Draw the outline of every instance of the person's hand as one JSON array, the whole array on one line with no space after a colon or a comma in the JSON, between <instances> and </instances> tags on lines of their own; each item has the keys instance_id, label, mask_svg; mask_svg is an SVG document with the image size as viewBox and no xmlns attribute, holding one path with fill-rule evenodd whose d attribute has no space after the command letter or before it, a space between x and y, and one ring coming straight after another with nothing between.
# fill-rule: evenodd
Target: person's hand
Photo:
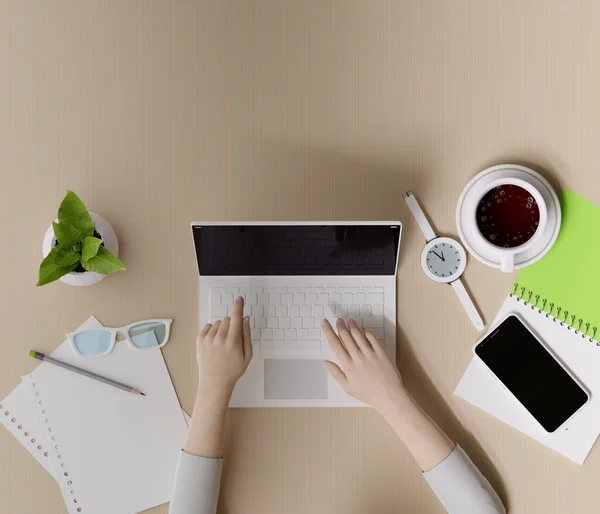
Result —
<instances>
[{"instance_id":1,"label":"person's hand","mask_svg":"<svg viewBox=\"0 0 600 514\"><path fill-rule=\"evenodd\" d=\"M324 361L325 365L333 377L349 395L371 406L385 417L388 412L402 399L406 398L406 392L399 372L373 334L367 329L358 327L355 321L350 320L347 325L342 319L338 319L336 325L338 335L326 319L322 324L322 329L329 343L339 360L341 367L330 361Z\"/></svg>"},{"instance_id":2,"label":"person's hand","mask_svg":"<svg viewBox=\"0 0 600 514\"><path fill-rule=\"evenodd\" d=\"M199 374L198 386L192 419L184 447L185 453L208 458L220 458L222 454L223 435L227 408L236 383L246 370L252 357L252 348L249 318L243 316L244 300L239 296L235 301L232 316L212 324L206 324L197 337L197 354Z\"/></svg>"},{"instance_id":3,"label":"person's hand","mask_svg":"<svg viewBox=\"0 0 600 514\"><path fill-rule=\"evenodd\" d=\"M205 393L210 392L217 394L231 394L236 383L246 370L253 355L251 339L251 331L248 317L243 317L244 299L238 296L235 301L231 318L226 317L221 321L205 325L197 337L197 354L199 373L199 390Z\"/></svg>"}]
</instances>

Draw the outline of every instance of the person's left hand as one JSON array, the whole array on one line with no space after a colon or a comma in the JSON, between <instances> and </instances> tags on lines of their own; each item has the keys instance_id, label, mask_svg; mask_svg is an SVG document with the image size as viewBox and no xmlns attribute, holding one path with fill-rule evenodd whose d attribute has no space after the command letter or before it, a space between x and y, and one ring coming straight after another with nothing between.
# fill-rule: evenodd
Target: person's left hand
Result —
<instances>
[{"instance_id":1,"label":"person's left hand","mask_svg":"<svg viewBox=\"0 0 600 514\"><path fill-rule=\"evenodd\" d=\"M252 348L250 323L248 317L243 318L244 299L238 296L235 301L231 318L227 317L213 324L207 324L201 331L197 338L197 354L199 374L199 390L204 393L211 392L218 394L231 394L235 385L247 369L253 354Z\"/></svg>"},{"instance_id":2,"label":"person's left hand","mask_svg":"<svg viewBox=\"0 0 600 514\"><path fill-rule=\"evenodd\" d=\"M226 413L235 385L246 370L252 357L251 332L249 318L243 318L244 300L239 296L235 301L231 318L227 317L212 324L206 324L197 337L197 355L199 375L198 389L191 422L184 448L185 453L208 458L220 458L222 454L223 435Z\"/></svg>"}]
</instances>

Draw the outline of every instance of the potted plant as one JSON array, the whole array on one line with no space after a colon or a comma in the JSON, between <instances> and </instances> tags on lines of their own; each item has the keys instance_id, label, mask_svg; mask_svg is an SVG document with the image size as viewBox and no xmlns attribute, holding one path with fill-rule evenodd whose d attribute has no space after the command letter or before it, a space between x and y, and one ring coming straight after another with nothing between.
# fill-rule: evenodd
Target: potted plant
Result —
<instances>
[{"instance_id":1,"label":"potted plant","mask_svg":"<svg viewBox=\"0 0 600 514\"><path fill-rule=\"evenodd\" d=\"M116 235L109 223L97 214L89 212L84 204L74 192L68 190L58 210L58 218L48 229L44 238L43 247L44 259L40 265L38 287L59 279L67 284L80 286L93 284L103 279L107 275L126 268L118 258L118 243Z\"/></svg>"}]
</instances>

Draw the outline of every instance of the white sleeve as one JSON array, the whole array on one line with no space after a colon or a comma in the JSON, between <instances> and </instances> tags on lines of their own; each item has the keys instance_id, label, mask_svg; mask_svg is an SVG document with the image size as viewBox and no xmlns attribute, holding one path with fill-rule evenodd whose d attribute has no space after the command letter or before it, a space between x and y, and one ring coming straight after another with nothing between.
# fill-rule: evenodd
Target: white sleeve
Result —
<instances>
[{"instance_id":1,"label":"white sleeve","mask_svg":"<svg viewBox=\"0 0 600 514\"><path fill-rule=\"evenodd\" d=\"M204 458L188 454L182 451L180 455L170 507L169 514L215 514L217 508L223 459Z\"/></svg>"},{"instance_id":2,"label":"white sleeve","mask_svg":"<svg viewBox=\"0 0 600 514\"><path fill-rule=\"evenodd\" d=\"M456 446L454 450L448 457L433 468L422 474L449 514L505 514L506 511L498 496L489 483L460 447Z\"/></svg>"}]
</instances>

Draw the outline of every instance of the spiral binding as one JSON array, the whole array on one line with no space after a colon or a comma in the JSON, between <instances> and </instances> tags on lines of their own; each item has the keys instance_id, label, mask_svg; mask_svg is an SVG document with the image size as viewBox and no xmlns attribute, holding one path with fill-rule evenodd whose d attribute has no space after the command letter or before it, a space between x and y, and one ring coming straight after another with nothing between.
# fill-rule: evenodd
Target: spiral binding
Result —
<instances>
[{"instance_id":1,"label":"spiral binding","mask_svg":"<svg viewBox=\"0 0 600 514\"><path fill-rule=\"evenodd\" d=\"M546 318L552 318L552 322L558 322L561 326L565 326L569 331L573 330L576 335L581 334L581 338L587 338L591 342L595 342L597 346L600 346L600 340L595 337L599 328L595 326L591 328L592 331L588 338L590 330L590 323L587 322L566 310L563 310L561 306L555 306L553 302L548 302L546 298L541 298L541 305L539 308L540 299L540 295L534 293L530 290L526 292L526 287L520 286L515 282L509 296L516 298L517 303L523 301L523 305L530 306L532 310L538 310L539 314L545 313ZM545 309L548 304L548 310ZM585 327L582 331L582 325ZM534 299L532 302L532 295ZM552 313L556 311L555 315Z\"/></svg>"}]
</instances>

